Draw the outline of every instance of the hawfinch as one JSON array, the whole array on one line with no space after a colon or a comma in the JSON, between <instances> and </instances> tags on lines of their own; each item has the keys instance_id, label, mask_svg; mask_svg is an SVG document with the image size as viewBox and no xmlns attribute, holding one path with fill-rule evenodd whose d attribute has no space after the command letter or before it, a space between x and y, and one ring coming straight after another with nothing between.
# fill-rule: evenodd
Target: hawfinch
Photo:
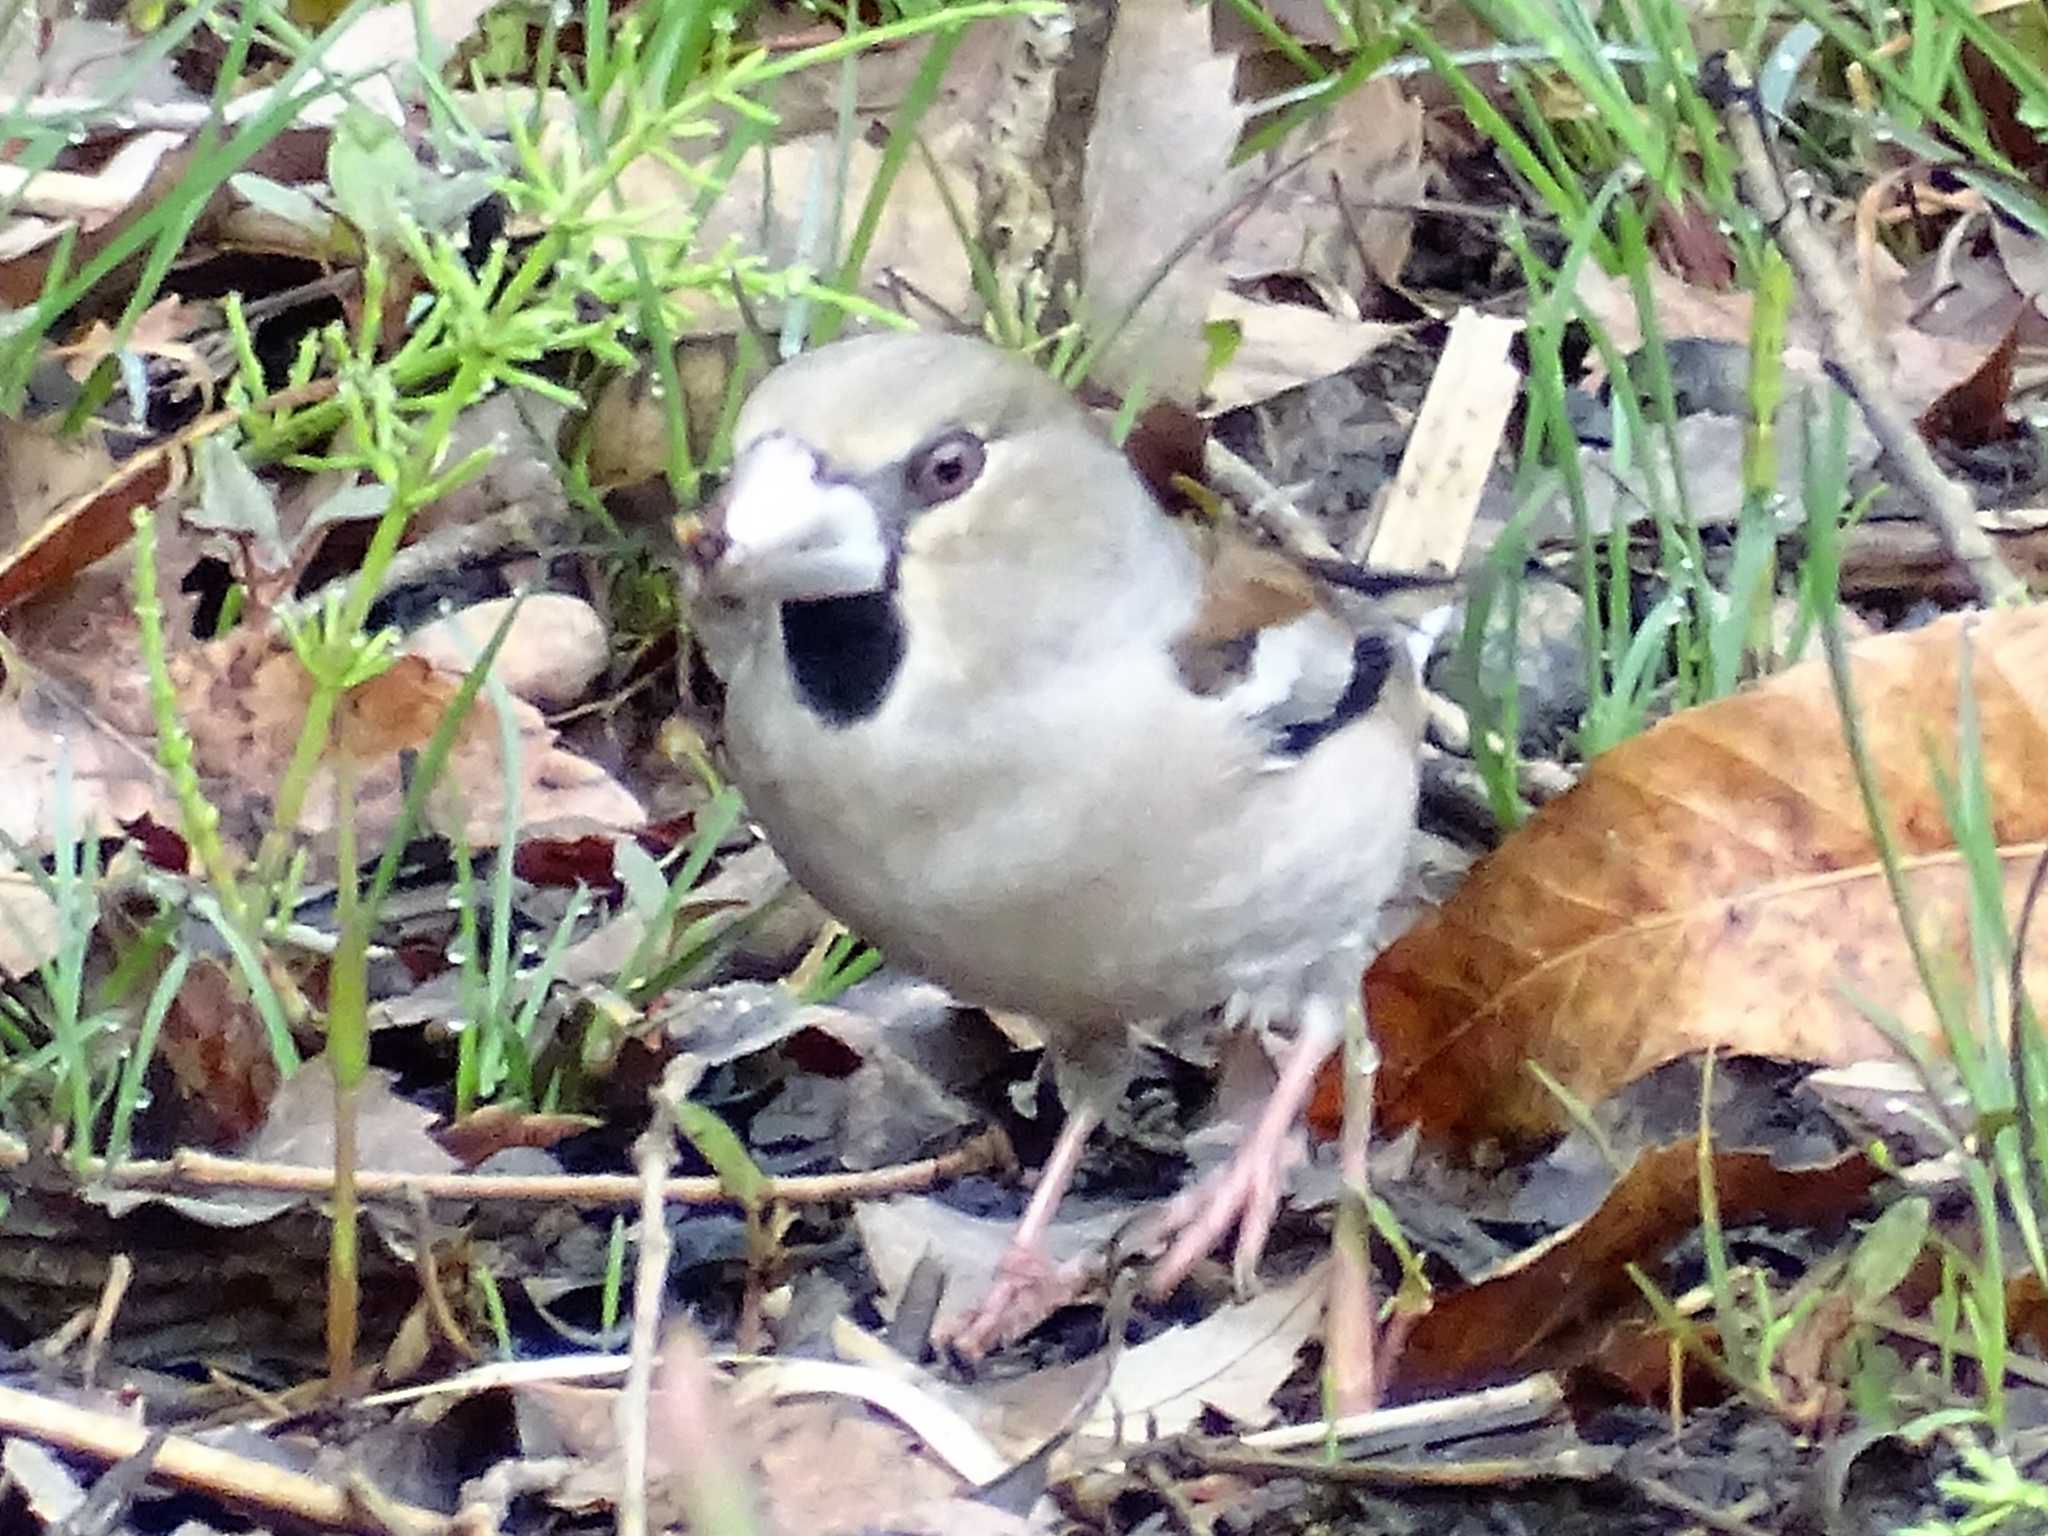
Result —
<instances>
[{"instance_id":1,"label":"hawfinch","mask_svg":"<svg viewBox=\"0 0 2048 1536\"><path fill-rule=\"evenodd\" d=\"M991 1294L951 1342L970 1356L1034 1327L1081 1277L1051 1265L1044 1236L1090 1132L1126 1087L1132 1027L1218 1007L1295 1030L1267 1106L1232 1160L1159 1214L1170 1247L1150 1279L1162 1295L1235 1226L1237 1280L1248 1284L1271 1227L1301 1110L1359 995L1367 929L1396 881L1414 821L1423 701L1414 658L1397 633L1346 624L1311 577L1281 556L1168 514L1083 407L1025 360L966 336L887 334L833 343L772 371L741 410L727 488L688 539L692 625L724 689L729 763L752 813L799 881L853 930L968 1001L1033 1017L1047 1038L1068 1115Z\"/></svg>"}]
</instances>

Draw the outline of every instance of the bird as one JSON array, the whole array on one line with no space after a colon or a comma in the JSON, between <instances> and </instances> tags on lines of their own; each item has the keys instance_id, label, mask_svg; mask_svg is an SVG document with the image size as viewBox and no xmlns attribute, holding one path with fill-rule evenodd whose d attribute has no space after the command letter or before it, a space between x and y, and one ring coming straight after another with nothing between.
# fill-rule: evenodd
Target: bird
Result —
<instances>
[{"instance_id":1,"label":"bird","mask_svg":"<svg viewBox=\"0 0 2048 1536\"><path fill-rule=\"evenodd\" d=\"M1170 513L1086 407L1028 359L971 334L884 332L834 341L770 369L738 412L725 486L684 531L685 604L704 659L723 686L723 749L750 814L801 886L886 956L973 1004L1027 1015L1041 1027L1066 1116L990 1291L945 1342L970 1359L1021 1336L1070 1296L1080 1272L1050 1259L1045 1236L1092 1133L1129 1084L1134 1032L1213 1009L1273 1031L1291 1027L1269 1099L1230 1160L1160 1210L1150 1292L1164 1296L1236 1228L1235 1279L1250 1289L1281 1197L1304 1104L1361 996L1370 925L1398 881L1416 814L1424 701L1416 646L1396 622L1359 621L1304 567L1240 531Z\"/></svg>"}]
</instances>

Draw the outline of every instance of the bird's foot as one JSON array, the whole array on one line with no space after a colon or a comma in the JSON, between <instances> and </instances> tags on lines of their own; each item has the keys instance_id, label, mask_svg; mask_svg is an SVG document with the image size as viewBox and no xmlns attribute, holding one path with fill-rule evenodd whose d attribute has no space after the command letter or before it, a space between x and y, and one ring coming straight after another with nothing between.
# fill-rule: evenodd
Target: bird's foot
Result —
<instances>
[{"instance_id":1,"label":"bird's foot","mask_svg":"<svg viewBox=\"0 0 2048 1536\"><path fill-rule=\"evenodd\" d=\"M1157 1218L1151 1240L1170 1239L1170 1245L1148 1278L1145 1291L1155 1299L1170 1294L1201 1259L1235 1227L1237 1235L1232 1275L1239 1293L1249 1292L1275 1219L1288 1172L1304 1156L1301 1138L1285 1123L1270 1131L1262 1122L1223 1166L1167 1203Z\"/></svg>"},{"instance_id":2,"label":"bird's foot","mask_svg":"<svg viewBox=\"0 0 2048 1536\"><path fill-rule=\"evenodd\" d=\"M1013 1241L999 1263L994 1284L975 1311L948 1328L945 1337L934 1341L968 1360L978 1360L992 1349L1022 1338L1062 1307L1074 1302L1088 1285L1098 1266L1093 1256L1083 1255L1063 1262L1055 1261L1043 1243Z\"/></svg>"},{"instance_id":3,"label":"bird's foot","mask_svg":"<svg viewBox=\"0 0 2048 1536\"><path fill-rule=\"evenodd\" d=\"M1147 1293L1158 1299L1172 1292L1193 1268L1234 1226L1238 1233L1232 1275L1239 1294L1249 1293L1276 1215L1287 1173L1304 1155L1304 1140L1297 1128L1321 1067L1337 1044L1338 1033L1323 1027L1305 1027L1289 1049L1256 1123L1226 1165L1168 1203L1151 1232L1153 1239L1170 1238L1172 1243L1147 1280Z\"/></svg>"}]
</instances>

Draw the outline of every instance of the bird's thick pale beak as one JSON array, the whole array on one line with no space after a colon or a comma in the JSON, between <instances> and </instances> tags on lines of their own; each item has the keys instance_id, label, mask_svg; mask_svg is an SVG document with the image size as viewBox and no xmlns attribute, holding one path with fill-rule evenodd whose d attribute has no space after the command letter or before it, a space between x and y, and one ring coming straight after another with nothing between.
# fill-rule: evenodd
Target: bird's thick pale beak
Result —
<instances>
[{"instance_id":1,"label":"bird's thick pale beak","mask_svg":"<svg viewBox=\"0 0 2048 1536\"><path fill-rule=\"evenodd\" d=\"M787 601L851 595L879 590L887 583L889 555L878 514L867 496L852 484L821 478L816 456L795 437L773 433L754 442L738 458L725 488L685 543L709 585L732 596Z\"/></svg>"}]
</instances>

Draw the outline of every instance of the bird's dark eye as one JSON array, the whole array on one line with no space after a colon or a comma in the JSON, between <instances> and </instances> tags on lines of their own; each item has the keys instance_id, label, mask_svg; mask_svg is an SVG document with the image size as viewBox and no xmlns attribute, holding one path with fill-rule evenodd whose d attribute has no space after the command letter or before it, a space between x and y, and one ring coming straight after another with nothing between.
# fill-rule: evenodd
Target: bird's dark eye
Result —
<instances>
[{"instance_id":1,"label":"bird's dark eye","mask_svg":"<svg viewBox=\"0 0 2048 1536\"><path fill-rule=\"evenodd\" d=\"M924 507L936 506L959 495L971 486L981 473L985 462L985 447L980 438L965 430L955 430L937 439L913 455L906 466L906 483L911 495Z\"/></svg>"}]
</instances>

